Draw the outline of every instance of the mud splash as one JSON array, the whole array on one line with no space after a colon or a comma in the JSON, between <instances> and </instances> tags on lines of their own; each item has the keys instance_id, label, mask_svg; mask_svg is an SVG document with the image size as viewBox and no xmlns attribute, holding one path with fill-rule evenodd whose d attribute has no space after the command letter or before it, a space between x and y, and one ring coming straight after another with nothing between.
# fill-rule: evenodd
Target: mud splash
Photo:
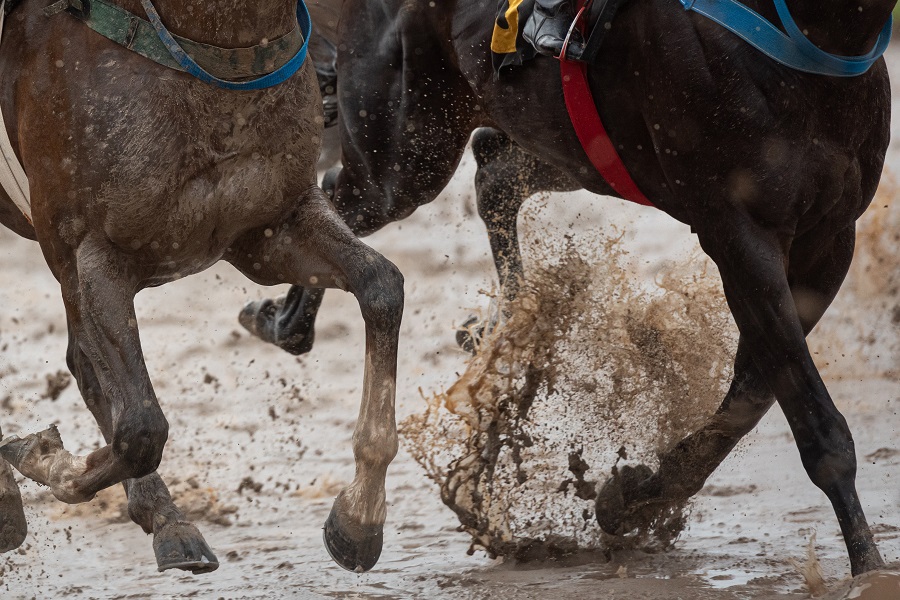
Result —
<instances>
[{"instance_id":1,"label":"mud splash","mask_svg":"<svg viewBox=\"0 0 900 600\"><path fill-rule=\"evenodd\" d=\"M408 418L402 425L406 448L439 486L443 502L457 514L462 528L472 536L472 548L522 560L559 556L583 550L603 550L624 545L657 551L671 545L685 524L685 506L666 507L648 515L623 539L604 535L594 521L594 491L622 461L658 465L657 454L682 439L719 405L730 379L736 334L716 277L706 272L706 263L696 259L657 279L654 285L642 285L631 272L619 239L608 239L593 246L567 240L560 248L540 247L517 299L504 309L509 317L484 339L463 375L450 389L429 399L426 413Z\"/></svg>"}]
</instances>

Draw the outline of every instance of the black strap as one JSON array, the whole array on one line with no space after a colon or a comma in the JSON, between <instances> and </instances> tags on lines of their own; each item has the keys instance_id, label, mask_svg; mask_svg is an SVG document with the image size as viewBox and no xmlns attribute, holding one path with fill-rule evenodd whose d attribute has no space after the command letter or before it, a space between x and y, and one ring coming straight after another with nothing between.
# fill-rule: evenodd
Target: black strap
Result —
<instances>
[{"instance_id":1,"label":"black strap","mask_svg":"<svg viewBox=\"0 0 900 600\"><path fill-rule=\"evenodd\" d=\"M590 12L596 16L593 27L586 43L584 51L581 59L589 64L593 63L607 34L612 27L613 21L620 7L627 0L594 0L594 4L591 8Z\"/></svg>"}]
</instances>

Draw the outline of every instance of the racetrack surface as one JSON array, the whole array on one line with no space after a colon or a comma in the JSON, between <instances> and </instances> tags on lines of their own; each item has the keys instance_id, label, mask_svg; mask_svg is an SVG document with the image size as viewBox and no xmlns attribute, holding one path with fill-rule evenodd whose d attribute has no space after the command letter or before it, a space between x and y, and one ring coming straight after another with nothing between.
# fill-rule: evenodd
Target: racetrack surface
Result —
<instances>
[{"instance_id":1,"label":"racetrack surface","mask_svg":"<svg viewBox=\"0 0 900 600\"><path fill-rule=\"evenodd\" d=\"M321 542L321 529L337 490L353 477L351 442L362 382L363 326L352 296L330 290L320 313L314 351L298 359L250 338L236 323L242 302L285 291L256 287L223 263L208 272L139 294L137 308L147 364L171 428L160 473L203 532L222 563L218 571L200 577L178 572L157 573L150 538L126 518L121 489L110 490L86 505L67 508L34 483L21 484L31 533L21 551L0 556L0 592L3 598L547 598L624 598L716 600L806 598L805 581L788 559L805 560L809 538L816 532L816 552L830 596L840 598L849 586L849 567L835 517L825 497L807 478L783 416L777 406L711 478L693 504L688 526L672 550L663 554L578 555L567 560L519 565L467 551L470 541L419 466L402 448L387 477L389 512L382 558L372 573L346 573L331 562ZM485 230L474 212L473 163L470 155L440 199L366 240L398 265L406 277L407 298L401 341L398 387L398 419L424 410L423 396L447 389L465 369L468 356L456 348L453 329L475 309L485 307L493 276ZM882 314L859 314L857 301L864 290L844 290L811 339L831 392L854 432L859 460L858 489L886 561L900 564L900 387L897 324ZM37 246L3 229L0 233L0 416L5 434L29 433L56 422L69 450L82 454L102 444L97 428L65 372L66 329L61 298ZM686 228L656 211L578 192L530 200L522 219L524 237L538 237L550 221L583 232L617 227L636 262L636 276L651 278L696 251L696 240ZM896 216L899 202L888 189L862 219L874 219L879 210ZM871 330L870 354L856 354L859 328ZM885 268L896 273L900 247L895 241ZM900 174L900 157L894 143L887 166ZM888 53L896 81L900 83L900 53ZM887 311L900 302L895 296L882 302Z\"/></svg>"}]
</instances>

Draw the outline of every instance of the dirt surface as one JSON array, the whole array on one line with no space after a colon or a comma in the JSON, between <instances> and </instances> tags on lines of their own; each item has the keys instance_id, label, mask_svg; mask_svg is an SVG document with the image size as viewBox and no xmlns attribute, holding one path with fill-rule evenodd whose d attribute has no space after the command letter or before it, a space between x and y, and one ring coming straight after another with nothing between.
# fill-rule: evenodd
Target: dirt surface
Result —
<instances>
[{"instance_id":1,"label":"dirt surface","mask_svg":"<svg viewBox=\"0 0 900 600\"><path fill-rule=\"evenodd\" d=\"M157 573L150 538L126 518L123 492L111 489L86 505L66 507L30 481L21 485L31 532L21 550L0 556L0 594L4 598L548 598L767 600L809 597L802 571L811 572L806 545L815 532L814 552L829 599L845 597L850 586L848 561L836 521L825 497L806 477L782 413L776 407L715 473L690 508L687 528L669 552L650 554L635 551L576 555L562 560L522 564L467 553L471 541L420 466L402 449L388 474L389 515L382 558L374 571L360 575L344 572L330 561L321 542L321 529L335 494L354 472L350 442L362 384L363 324L351 295L329 291L321 311L313 353L298 359L251 339L236 323L242 301L284 291L256 287L223 263L203 274L138 295L137 307L147 364L172 429L160 473L220 558L221 568L212 574ZM900 244L888 237L860 241L871 252L856 262L847 286L811 340L832 394L854 432L859 460L858 489L886 561L900 563L900 400L897 268ZM456 348L453 329L475 309L486 309L493 279L486 236L473 208L472 160L469 156L441 199L367 240L399 265L406 277L407 300L400 351L398 418L424 412L425 398L448 389L465 370L468 357ZM47 270L37 245L1 230L0 411L4 434L28 433L56 423L70 451L84 453L102 444L101 438L74 385L58 373L65 368L66 330L58 287ZM537 240L550 224L585 234L617 227L636 276L652 280L696 253L696 239L685 227L654 211L578 192L531 200L521 218L524 237ZM886 190L863 220L868 236L893 236L898 232L893 188ZM868 598L897 582L891 577L861 584L851 597ZM900 156L892 146L888 162L900 173Z\"/></svg>"}]
</instances>

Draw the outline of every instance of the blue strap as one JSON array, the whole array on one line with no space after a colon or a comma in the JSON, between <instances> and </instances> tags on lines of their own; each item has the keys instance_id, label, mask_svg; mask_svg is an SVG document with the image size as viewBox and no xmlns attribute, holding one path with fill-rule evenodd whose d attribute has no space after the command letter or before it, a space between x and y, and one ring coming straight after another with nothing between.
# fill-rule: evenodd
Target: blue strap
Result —
<instances>
[{"instance_id":1,"label":"blue strap","mask_svg":"<svg viewBox=\"0 0 900 600\"><path fill-rule=\"evenodd\" d=\"M889 18L871 51L863 56L847 57L828 53L820 49L807 39L796 24L783 0L773 0L787 36L756 12L735 0L679 0L686 10L692 10L707 17L735 34L774 60L788 67L809 73L831 76L850 77L863 74L884 54L891 39L893 18Z\"/></svg>"},{"instance_id":2,"label":"blue strap","mask_svg":"<svg viewBox=\"0 0 900 600\"><path fill-rule=\"evenodd\" d=\"M141 0L144 9L157 34L172 56L186 72L205 82L225 89L236 90L256 90L274 86L283 82L297 72L304 62L307 54L312 24L308 10L303 0L298 0L297 11L297 18L303 37L303 44L296 54L286 63L276 70L257 79L241 82L228 81L217 78L206 71L195 62L183 49L163 24L151 0Z\"/></svg>"}]
</instances>

